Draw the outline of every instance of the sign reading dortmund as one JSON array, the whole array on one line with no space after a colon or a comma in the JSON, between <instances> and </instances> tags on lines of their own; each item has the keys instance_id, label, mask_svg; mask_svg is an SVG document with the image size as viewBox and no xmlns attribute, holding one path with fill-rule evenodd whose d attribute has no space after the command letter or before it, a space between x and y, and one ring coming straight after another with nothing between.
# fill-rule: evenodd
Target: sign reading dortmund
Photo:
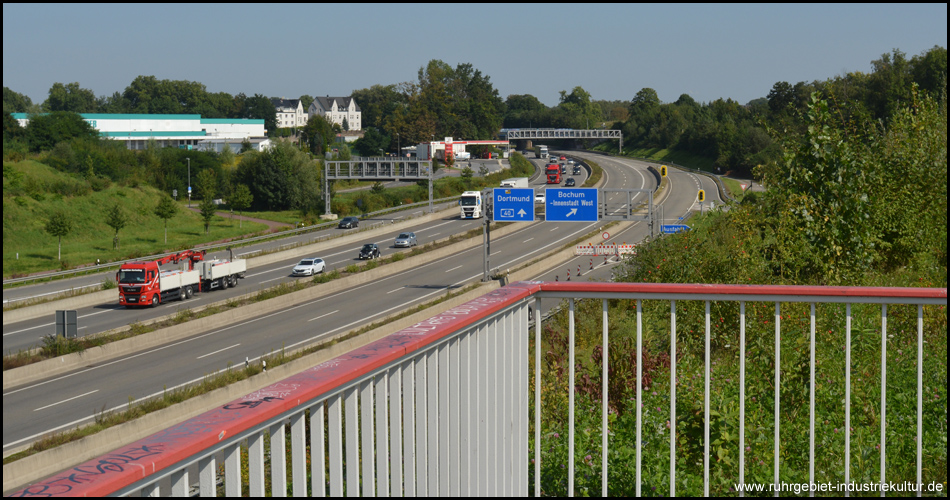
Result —
<instances>
[{"instance_id":1,"label":"sign reading dortmund","mask_svg":"<svg viewBox=\"0 0 950 500\"><path fill-rule=\"evenodd\" d=\"M534 203L534 190L529 188L495 188L493 191L493 216L495 221L517 222L534 221L535 216Z\"/></svg>"},{"instance_id":2,"label":"sign reading dortmund","mask_svg":"<svg viewBox=\"0 0 950 500\"><path fill-rule=\"evenodd\" d=\"M569 221L592 222L598 221L598 188L548 188L546 192L545 221Z\"/></svg>"}]
</instances>

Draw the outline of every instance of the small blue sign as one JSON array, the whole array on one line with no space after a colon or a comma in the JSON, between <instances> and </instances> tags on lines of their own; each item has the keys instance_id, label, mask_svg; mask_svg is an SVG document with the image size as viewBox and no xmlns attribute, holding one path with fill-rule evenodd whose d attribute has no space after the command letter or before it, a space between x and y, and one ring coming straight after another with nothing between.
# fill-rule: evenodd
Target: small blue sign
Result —
<instances>
[{"instance_id":1,"label":"small blue sign","mask_svg":"<svg viewBox=\"0 0 950 500\"><path fill-rule=\"evenodd\" d=\"M545 191L545 220L563 222L575 221L582 222L598 222L598 188L550 188Z\"/></svg>"},{"instance_id":2,"label":"small blue sign","mask_svg":"<svg viewBox=\"0 0 950 500\"><path fill-rule=\"evenodd\" d=\"M661 232L664 234L669 234L688 231L691 229L688 225L676 224L671 225L661 225Z\"/></svg>"},{"instance_id":3,"label":"small blue sign","mask_svg":"<svg viewBox=\"0 0 950 500\"><path fill-rule=\"evenodd\" d=\"M534 190L530 188L495 188L493 191L493 216L495 221L518 222L529 222L535 220Z\"/></svg>"}]
</instances>

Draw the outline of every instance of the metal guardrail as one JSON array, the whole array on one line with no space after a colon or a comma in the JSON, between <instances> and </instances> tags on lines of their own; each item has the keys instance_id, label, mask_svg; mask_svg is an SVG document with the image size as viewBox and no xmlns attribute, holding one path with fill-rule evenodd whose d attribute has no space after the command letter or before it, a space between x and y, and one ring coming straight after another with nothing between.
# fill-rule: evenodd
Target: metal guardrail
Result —
<instances>
[{"instance_id":1,"label":"metal guardrail","mask_svg":"<svg viewBox=\"0 0 950 500\"><path fill-rule=\"evenodd\" d=\"M535 495L573 495L577 463L593 468L594 457L567 459L564 489L541 491L541 450L560 439L557 434L541 436L541 390L534 390L534 446L529 450L529 399L533 380L540 383L542 339L541 299L568 299L569 357L566 387L576 387L575 306L577 299L602 301L602 328L601 469L587 472L601 475L602 494L608 494L608 437L612 434L609 422L609 301L628 300L636 305L636 381L643 389L642 301L668 301L671 364L669 380L678 380L676 338L687 335L676 327L678 301L705 303L703 493L709 496L710 468L726 469L725 463L710 464L711 303L738 303L739 385L738 443L730 445L739 454L739 484L745 484L746 302L774 304L775 349L774 400L774 487L780 486L781 453L809 456L808 480L815 485L815 453L841 454L841 450L816 449L815 385L829 382L816 379L816 306L846 306L845 326L845 345L824 345L820 348L845 351L844 430L851 428L852 304L881 305L880 483L913 479L887 477L886 444L895 439L916 444L916 481L922 485L922 441L927 438L922 423L924 305L947 306L947 289L537 282L518 282L497 290L213 410L26 487L12 496L160 495L239 496L246 487L251 496L316 495L527 495L532 487ZM887 304L917 305L917 420L915 436L885 434L888 387L887 380ZM812 304L807 344L811 352L807 386L781 384L782 321L795 323L782 310L783 302ZM805 450L796 440L782 440L782 389L809 400L809 442ZM641 475L643 416L642 390L636 390L635 455L628 464L638 496L644 479ZM669 435L669 496L677 493L677 440L681 433L675 425ZM575 448L575 390L568 390L568 457L579 457ZM851 436L844 432L843 477L850 483ZM670 420L677 422L677 384L670 384ZM529 363L532 314L534 338L534 371ZM818 471L822 477L837 477L835 471ZM533 485L528 467L534 462ZM791 328L798 334L804 325Z\"/></svg>"},{"instance_id":2,"label":"metal guardrail","mask_svg":"<svg viewBox=\"0 0 950 500\"><path fill-rule=\"evenodd\" d=\"M168 254L162 253L118 261L108 262L96 267L89 266L75 269L32 275L27 277L10 279L2 282L3 286L87 273L114 268L126 263L133 262L155 260ZM231 241L224 245L236 248L247 246L265 240L285 237L333 227L337 222L327 222L244 239ZM362 215L361 219L428 205L430 201L421 202L393 207ZM193 247L199 250L210 250L222 248L222 244L204 244ZM455 196L435 200L431 203L443 203L459 197ZM9 299L7 303L25 299Z\"/></svg>"}]
</instances>

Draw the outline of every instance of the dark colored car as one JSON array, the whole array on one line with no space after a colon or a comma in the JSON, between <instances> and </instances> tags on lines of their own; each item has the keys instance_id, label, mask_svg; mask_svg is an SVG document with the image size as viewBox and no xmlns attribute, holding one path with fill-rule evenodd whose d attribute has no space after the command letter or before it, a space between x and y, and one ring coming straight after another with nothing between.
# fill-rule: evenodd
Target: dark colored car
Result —
<instances>
[{"instance_id":1,"label":"dark colored car","mask_svg":"<svg viewBox=\"0 0 950 500\"><path fill-rule=\"evenodd\" d=\"M572 175L579 175L581 172L581 170L579 166L574 166L572 171Z\"/></svg>"},{"instance_id":2,"label":"dark colored car","mask_svg":"<svg viewBox=\"0 0 950 500\"><path fill-rule=\"evenodd\" d=\"M364 244L360 251L359 256L360 260L370 259L374 259L379 258L380 254L379 248L377 244L373 243Z\"/></svg>"},{"instance_id":3,"label":"dark colored car","mask_svg":"<svg viewBox=\"0 0 950 500\"><path fill-rule=\"evenodd\" d=\"M345 217L339 222L338 227L345 229L354 228L358 227L359 221L358 217Z\"/></svg>"},{"instance_id":4,"label":"dark colored car","mask_svg":"<svg viewBox=\"0 0 950 500\"><path fill-rule=\"evenodd\" d=\"M564 185L566 186L564 187L571 187L576 185L576 182L574 178L567 178L567 179Z\"/></svg>"}]
</instances>

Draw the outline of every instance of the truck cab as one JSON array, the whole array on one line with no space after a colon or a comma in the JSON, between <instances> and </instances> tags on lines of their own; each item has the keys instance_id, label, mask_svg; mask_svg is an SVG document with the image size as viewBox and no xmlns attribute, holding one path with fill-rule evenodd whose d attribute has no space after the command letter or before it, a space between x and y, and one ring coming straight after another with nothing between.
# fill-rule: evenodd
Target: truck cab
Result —
<instances>
[{"instance_id":1,"label":"truck cab","mask_svg":"<svg viewBox=\"0 0 950 500\"><path fill-rule=\"evenodd\" d=\"M464 191L461 196L459 201L460 211L460 219L468 219L481 218L483 215L483 209L482 196L480 191Z\"/></svg>"}]
</instances>

